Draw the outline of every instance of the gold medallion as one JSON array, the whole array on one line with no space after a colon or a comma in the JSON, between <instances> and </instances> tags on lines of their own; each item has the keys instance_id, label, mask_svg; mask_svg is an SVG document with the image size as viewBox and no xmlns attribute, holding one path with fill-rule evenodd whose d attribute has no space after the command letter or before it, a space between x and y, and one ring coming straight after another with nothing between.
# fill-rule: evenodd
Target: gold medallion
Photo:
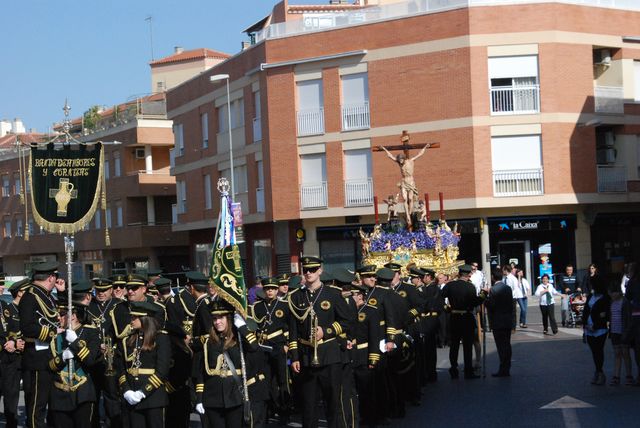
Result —
<instances>
[{"instance_id":1,"label":"gold medallion","mask_svg":"<svg viewBox=\"0 0 640 428\"><path fill-rule=\"evenodd\" d=\"M372 299L369 299L367 303L372 306L377 306L377 302L378 303L376 299L374 298L370 298Z\"/></svg>"},{"instance_id":2,"label":"gold medallion","mask_svg":"<svg viewBox=\"0 0 640 428\"><path fill-rule=\"evenodd\" d=\"M398 294L404 298L408 297L407 296L407 293L404 291L400 291Z\"/></svg>"},{"instance_id":3,"label":"gold medallion","mask_svg":"<svg viewBox=\"0 0 640 428\"><path fill-rule=\"evenodd\" d=\"M285 315L284 314L283 310L278 309L277 311L276 309L275 315L276 317L281 318Z\"/></svg>"},{"instance_id":4,"label":"gold medallion","mask_svg":"<svg viewBox=\"0 0 640 428\"><path fill-rule=\"evenodd\" d=\"M326 301L322 301L320 307L324 310L328 310L332 307L331 306L330 302L325 300Z\"/></svg>"},{"instance_id":5,"label":"gold medallion","mask_svg":"<svg viewBox=\"0 0 640 428\"><path fill-rule=\"evenodd\" d=\"M364 313L360 313L359 315L358 313L358 318L360 322L363 322L366 318L366 314Z\"/></svg>"}]
</instances>

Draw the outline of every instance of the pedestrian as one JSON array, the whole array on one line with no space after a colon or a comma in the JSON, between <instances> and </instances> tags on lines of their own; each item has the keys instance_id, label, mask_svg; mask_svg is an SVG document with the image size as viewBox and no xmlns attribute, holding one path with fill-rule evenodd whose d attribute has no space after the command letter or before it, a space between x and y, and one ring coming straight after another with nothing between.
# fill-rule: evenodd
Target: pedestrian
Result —
<instances>
[{"instance_id":1,"label":"pedestrian","mask_svg":"<svg viewBox=\"0 0 640 428\"><path fill-rule=\"evenodd\" d=\"M530 285L528 281L524 276L524 271L521 269L517 269L516 277L517 281L517 285L513 290L513 297L516 301L520 309L520 320L519 324L521 328L527 328L527 318L528 300L528 296L531 292Z\"/></svg>"},{"instance_id":2,"label":"pedestrian","mask_svg":"<svg viewBox=\"0 0 640 428\"><path fill-rule=\"evenodd\" d=\"M553 335L557 334L558 330L555 318L555 313L554 296L560 294L549 281L549 274L544 274L541 279L542 282L538 286L535 293L536 297L539 297L540 301L539 303L543 321L543 333L548 335L548 327L550 322Z\"/></svg>"},{"instance_id":3,"label":"pedestrian","mask_svg":"<svg viewBox=\"0 0 640 428\"><path fill-rule=\"evenodd\" d=\"M610 310L610 323L609 332L612 344L615 354L615 365L614 372L610 385L618 385L620 382L621 369L622 363L624 363L626 375L625 382L626 385L633 385L634 381L631 364L629 345L631 326L631 308L629 303L624 297L619 282L611 282L609 290L609 295L611 299Z\"/></svg>"},{"instance_id":4,"label":"pedestrian","mask_svg":"<svg viewBox=\"0 0 640 428\"><path fill-rule=\"evenodd\" d=\"M582 294L589 294L591 291L591 279L600 274L596 264L592 263L588 266L587 272L585 274L581 283L582 288L581 289Z\"/></svg>"},{"instance_id":5,"label":"pedestrian","mask_svg":"<svg viewBox=\"0 0 640 428\"><path fill-rule=\"evenodd\" d=\"M512 264L508 264L503 266L502 270L503 276L503 282L511 288L513 295L513 299L512 304L513 308L512 315L512 333L515 333L516 329L516 296L518 285L518 281L516 277L517 268Z\"/></svg>"},{"instance_id":6,"label":"pedestrian","mask_svg":"<svg viewBox=\"0 0 640 428\"><path fill-rule=\"evenodd\" d=\"M573 264L568 264L565 268L565 273L560 278L558 289L565 295L561 299L561 316L562 326L566 327L566 321L569 308L569 296L577 292L581 293L582 291L581 285L575 274Z\"/></svg>"},{"instance_id":7,"label":"pedestrian","mask_svg":"<svg viewBox=\"0 0 640 428\"><path fill-rule=\"evenodd\" d=\"M506 377L510 376L511 359L512 353L510 340L511 340L512 315L513 307L513 297L511 288L501 281L503 273L499 270L493 270L492 275L493 286L490 289L486 305L488 309L492 314L491 321L491 326L499 357L500 363L499 370L491 375L494 377Z\"/></svg>"},{"instance_id":8,"label":"pedestrian","mask_svg":"<svg viewBox=\"0 0 640 428\"><path fill-rule=\"evenodd\" d=\"M627 283L625 297L630 302L632 319L631 332L631 340L633 344L635 361L639 374L636 383L640 385L640 276L638 270L638 266L636 262L631 262L628 267L628 274L629 279Z\"/></svg>"},{"instance_id":9,"label":"pedestrian","mask_svg":"<svg viewBox=\"0 0 640 428\"><path fill-rule=\"evenodd\" d=\"M583 327L587 342L592 353L595 366L595 372L591 383L597 385L602 385L607 381L603 371L604 357L604 347L608 331L607 326L609 319L609 310L610 300L607 291L606 283L602 277L597 276L592 279L592 292L588 295L587 302L584 308L583 315Z\"/></svg>"},{"instance_id":10,"label":"pedestrian","mask_svg":"<svg viewBox=\"0 0 640 428\"><path fill-rule=\"evenodd\" d=\"M251 305L255 303L257 299L256 296L256 292L260 289L262 288L262 276L256 276L254 280L254 283L252 287L250 287L247 293L247 301L249 305Z\"/></svg>"}]
</instances>

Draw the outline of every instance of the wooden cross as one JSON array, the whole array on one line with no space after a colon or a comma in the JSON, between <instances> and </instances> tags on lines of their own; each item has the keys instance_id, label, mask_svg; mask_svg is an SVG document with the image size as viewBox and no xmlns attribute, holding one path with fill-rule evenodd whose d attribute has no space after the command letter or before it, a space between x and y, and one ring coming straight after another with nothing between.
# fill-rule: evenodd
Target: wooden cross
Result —
<instances>
[{"instance_id":1,"label":"wooden cross","mask_svg":"<svg viewBox=\"0 0 640 428\"><path fill-rule=\"evenodd\" d=\"M432 143L428 143L424 145L410 144L410 136L407 130L403 130L401 137L401 145L389 146L385 146L386 150L392 151L403 150L406 158L409 158L409 150L414 149L422 149L423 147L432 148L440 148L440 143L436 142ZM374 147L372 151L383 151L382 147Z\"/></svg>"},{"instance_id":2,"label":"wooden cross","mask_svg":"<svg viewBox=\"0 0 640 428\"><path fill-rule=\"evenodd\" d=\"M232 259L234 263L234 269L236 272L239 271L241 267L240 262L241 259L238 248L237 246L233 246L232 250L231 251L226 253L224 257L228 260Z\"/></svg>"}]
</instances>

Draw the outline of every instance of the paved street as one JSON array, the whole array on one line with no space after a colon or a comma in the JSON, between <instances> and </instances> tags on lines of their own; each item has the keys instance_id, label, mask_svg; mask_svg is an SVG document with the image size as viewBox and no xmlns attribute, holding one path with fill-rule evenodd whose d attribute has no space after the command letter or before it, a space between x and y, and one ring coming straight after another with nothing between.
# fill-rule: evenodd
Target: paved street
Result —
<instances>
[{"instance_id":1,"label":"paved street","mask_svg":"<svg viewBox=\"0 0 640 428\"><path fill-rule=\"evenodd\" d=\"M513 355L511 378L493 378L489 375L497 370L498 360L491 334L487 334L487 378L474 380L450 380L448 373L448 348L439 350L439 381L425 388L421 407L408 407L406 419L392 421L392 427L483 427L487 426L548 427L606 427L633 426L637 423L636 414L632 411L640 396L640 388L624 386L594 386L589 383L594 370L588 346L581 341L581 329L561 328L557 336L543 336L541 318L536 299L529 299L529 329L519 329L512 337ZM613 367L612 349L608 340L606 350L605 372L609 381ZM564 401L555 405L556 409L540 409L545 406L564 397ZM192 427L199 426L196 415L192 414ZM302 426L294 420L289 426L295 427ZM560 320L559 305L556 305L557 319ZM462 363L462 348L459 356Z\"/></svg>"}]
</instances>

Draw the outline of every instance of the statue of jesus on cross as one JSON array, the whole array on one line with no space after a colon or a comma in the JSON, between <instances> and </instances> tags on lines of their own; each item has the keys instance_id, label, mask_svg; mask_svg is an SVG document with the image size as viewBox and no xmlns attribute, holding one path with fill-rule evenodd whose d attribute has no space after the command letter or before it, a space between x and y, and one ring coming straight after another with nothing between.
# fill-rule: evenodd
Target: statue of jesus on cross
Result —
<instances>
[{"instance_id":1,"label":"statue of jesus on cross","mask_svg":"<svg viewBox=\"0 0 640 428\"><path fill-rule=\"evenodd\" d=\"M414 162L423 155L428 148L440 148L440 143L428 143L422 146L413 145L409 143L410 138L407 130L403 131L401 139L402 145L396 146L390 146L387 148L383 146L378 146L376 151L385 151L388 157L399 165L401 171L402 179L398 184L402 195L407 225L410 230L412 227L411 215L413 212L414 204L418 197L418 191L415 184L414 173ZM419 153L413 157L409 157L409 149L421 149ZM403 150L403 153L394 156L389 150Z\"/></svg>"}]
</instances>

